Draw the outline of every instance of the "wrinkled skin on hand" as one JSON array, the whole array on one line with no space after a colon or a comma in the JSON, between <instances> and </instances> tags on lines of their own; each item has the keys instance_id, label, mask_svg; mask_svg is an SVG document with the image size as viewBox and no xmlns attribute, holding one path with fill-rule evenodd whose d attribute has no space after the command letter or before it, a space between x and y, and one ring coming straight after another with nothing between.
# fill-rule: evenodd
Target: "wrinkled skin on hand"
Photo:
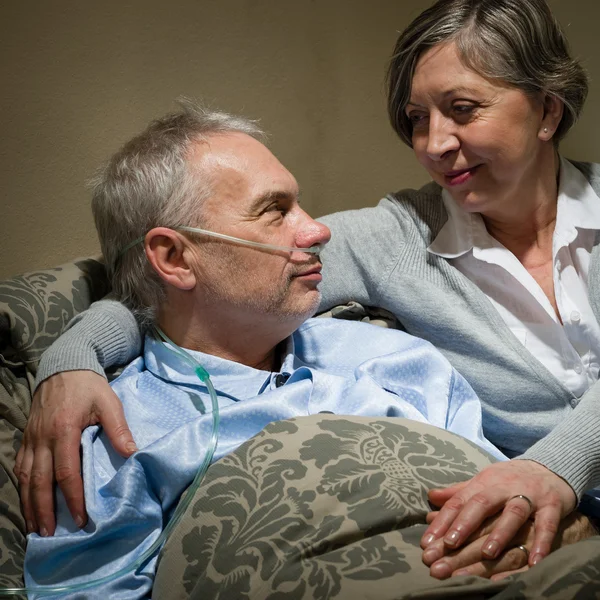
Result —
<instances>
[{"instance_id":1,"label":"wrinkled skin on hand","mask_svg":"<svg viewBox=\"0 0 600 600\"><path fill-rule=\"evenodd\" d=\"M443 539L444 546L456 551L473 535L486 519L501 512L481 548L483 559L496 560L504 550L515 545L512 541L517 535L522 526L531 518L534 523L533 539L529 547L529 565L532 566L549 554L562 519L574 510L576 503L576 495L568 483L541 464L526 459L495 463L487 467L469 481L440 490L430 490L429 500L440 509L422 537L421 545L425 550L436 540ZM531 500L533 507L525 499L513 498L522 494Z\"/></svg>"},{"instance_id":2,"label":"wrinkled skin on hand","mask_svg":"<svg viewBox=\"0 0 600 600\"><path fill-rule=\"evenodd\" d=\"M528 569L527 555L516 547L522 544L527 548L531 547L535 534L533 521L526 521L510 544L511 547L494 560L485 560L481 552L488 535L493 529L499 518L495 516L488 520L470 537L465 546L458 550L450 550L441 538L432 543L423 554L423 562L430 567L431 576L441 580L462 575L475 575L496 580ZM577 512L573 512L562 520L552 546L552 551L599 534L587 517ZM430 513L427 520L431 522L437 513Z\"/></svg>"},{"instance_id":3,"label":"wrinkled skin on hand","mask_svg":"<svg viewBox=\"0 0 600 600\"><path fill-rule=\"evenodd\" d=\"M105 379L92 371L69 371L56 374L42 382L33 397L30 415L24 434L22 445L17 455L14 471L18 479L23 510L29 532L38 531L42 536L54 535L56 523L53 491L55 481L59 485L75 522L81 528L87 522L81 473L80 454L81 431L90 425L101 424L116 451L124 457L131 455L136 449L135 442L125 420L122 404Z\"/></svg>"}]
</instances>

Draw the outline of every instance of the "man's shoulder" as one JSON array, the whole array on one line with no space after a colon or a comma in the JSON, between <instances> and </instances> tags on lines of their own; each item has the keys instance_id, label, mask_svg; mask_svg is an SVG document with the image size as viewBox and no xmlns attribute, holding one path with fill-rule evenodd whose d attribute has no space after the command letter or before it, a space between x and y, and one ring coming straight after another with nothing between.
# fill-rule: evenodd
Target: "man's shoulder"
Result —
<instances>
[{"instance_id":1,"label":"man's shoulder","mask_svg":"<svg viewBox=\"0 0 600 600\"><path fill-rule=\"evenodd\" d=\"M412 349L418 346L430 344L424 340L411 335L401 330L379 326L364 322L344 319L323 317L317 317L306 320L294 334L294 341L297 349L309 356L313 353L319 353L323 356L328 352L339 355L362 355L377 356L399 351Z\"/></svg>"},{"instance_id":2,"label":"man's shoulder","mask_svg":"<svg viewBox=\"0 0 600 600\"><path fill-rule=\"evenodd\" d=\"M109 383L117 395L121 396L120 392L126 389L135 389L135 383L143 374L148 372L145 367L144 355L140 355L134 359L124 367L119 375Z\"/></svg>"}]
</instances>

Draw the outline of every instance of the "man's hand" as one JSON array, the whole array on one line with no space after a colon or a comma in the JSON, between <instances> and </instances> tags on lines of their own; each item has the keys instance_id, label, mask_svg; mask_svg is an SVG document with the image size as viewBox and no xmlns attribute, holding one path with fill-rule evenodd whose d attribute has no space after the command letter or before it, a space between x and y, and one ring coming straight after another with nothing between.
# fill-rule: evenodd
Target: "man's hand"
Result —
<instances>
[{"instance_id":1,"label":"man's hand","mask_svg":"<svg viewBox=\"0 0 600 600\"><path fill-rule=\"evenodd\" d=\"M505 551L495 560L486 560L481 551L486 541L487 535L492 531L500 516L489 518L476 533L471 536L464 547L457 551L452 551L444 545L443 539L436 540L423 552L423 562L430 567L430 574L439 579L462 575L474 575L494 579L499 579L527 569L527 553L517 547L521 545L530 549L535 536L533 521L528 521L522 526L517 535L512 541L509 549ZM558 533L552 546L553 551L561 547L572 544L598 534L595 528L587 517L577 512L573 512L561 521ZM431 522L437 513L430 513L427 520Z\"/></svg>"},{"instance_id":2,"label":"man's hand","mask_svg":"<svg viewBox=\"0 0 600 600\"><path fill-rule=\"evenodd\" d=\"M494 515L502 510L502 514L495 524L482 549L483 556L489 560L496 559L512 540L525 522L531 517L535 525L534 539L530 549L529 565L533 565L549 554L561 520L576 507L576 496L571 487L561 478L545 467L533 461L515 460L495 463L487 467L469 481L441 490L430 490L429 499L434 505L443 507L422 536L421 545L424 549L443 536L444 544L455 551L481 526L485 519ZM532 505L527 500L516 496L524 496L530 500Z\"/></svg>"},{"instance_id":3,"label":"man's hand","mask_svg":"<svg viewBox=\"0 0 600 600\"><path fill-rule=\"evenodd\" d=\"M124 457L131 455L136 449L134 440L125 420L122 404L105 379L92 371L70 371L57 374L47 379L39 386L33 398L30 415L24 434L22 445L17 455L14 471L19 481L21 498L28 531L39 531L42 536L53 535L55 530L53 484L55 479L62 491L72 516L79 527L83 527L87 521L80 468L80 449L81 431L87 427L98 423L102 425L116 451Z\"/></svg>"}]
</instances>

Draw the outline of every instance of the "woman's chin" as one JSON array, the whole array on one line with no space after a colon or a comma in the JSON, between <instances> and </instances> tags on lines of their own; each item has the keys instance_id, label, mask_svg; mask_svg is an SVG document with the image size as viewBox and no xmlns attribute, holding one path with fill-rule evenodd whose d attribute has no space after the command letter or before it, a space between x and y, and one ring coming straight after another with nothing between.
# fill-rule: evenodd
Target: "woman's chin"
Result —
<instances>
[{"instance_id":1,"label":"woman's chin","mask_svg":"<svg viewBox=\"0 0 600 600\"><path fill-rule=\"evenodd\" d=\"M455 202L464 210L469 213L478 213L482 211L486 205L488 199L486 194L483 194L474 190L456 191L458 190L448 190L448 191Z\"/></svg>"}]
</instances>

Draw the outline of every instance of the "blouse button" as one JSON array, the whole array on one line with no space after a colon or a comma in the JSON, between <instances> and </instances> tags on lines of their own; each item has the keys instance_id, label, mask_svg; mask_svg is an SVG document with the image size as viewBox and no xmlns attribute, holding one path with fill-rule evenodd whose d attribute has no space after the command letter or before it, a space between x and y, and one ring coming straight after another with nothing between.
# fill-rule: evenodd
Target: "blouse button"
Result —
<instances>
[{"instance_id":1,"label":"blouse button","mask_svg":"<svg viewBox=\"0 0 600 600\"><path fill-rule=\"evenodd\" d=\"M570 316L571 320L573 323L577 323L580 321L581 317L581 315L579 311L575 310L573 311L572 311Z\"/></svg>"}]
</instances>

